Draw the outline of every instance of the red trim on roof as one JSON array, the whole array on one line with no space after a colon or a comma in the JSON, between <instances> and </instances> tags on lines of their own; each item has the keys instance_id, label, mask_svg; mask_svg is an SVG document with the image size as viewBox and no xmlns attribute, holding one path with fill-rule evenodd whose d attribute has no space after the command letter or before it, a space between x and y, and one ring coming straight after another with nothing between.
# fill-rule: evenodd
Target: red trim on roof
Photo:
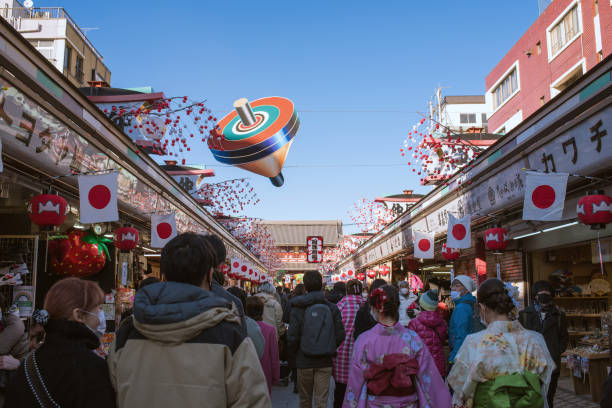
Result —
<instances>
[{"instance_id":1,"label":"red trim on roof","mask_svg":"<svg viewBox=\"0 0 612 408\"><path fill-rule=\"evenodd\" d=\"M174 170L168 171L166 172L170 175L202 175L205 177L211 177L215 176L214 170L212 169L188 169L186 170Z\"/></svg>"},{"instance_id":2,"label":"red trim on roof","mask_svg":"<svg viewBox=\"0 0 612 408\"><path fill-rule=\"evenodd\" d=\"M414 203L418 202L421 198L386 198L382 197L384 198L375 198L375 202L383 203L384 202L397 202Z\"/></svg>"},{"instance_id":3,"label":"red trim on roof","mask_svg":"<svg viewBox=\"0 0 612 408\"><path fill-rule=\"evenodd\" d=\"M451 144L462 144L466 145L485 146L489 146L496 142L498 140L479 140L475 139L475 140L468 139L468 140L463 139L460 141L455 140L457 139L439 139L435 138L434 141L437 142Z\"/></svg>"},{"instance_id":4,"label":"red trim on roof","mask_svg":"<svg viewBox=\"0 0 612 408\"><path fill-rule=\"evenodd\" d=\"M151 101L156 100L165 99L165 96L163 92L156 93L139 93L123 95L116 95L94 96L86 96L90 101L94 103L103 103L124 102L147 101Z\"/></svg>"}]
</instances>

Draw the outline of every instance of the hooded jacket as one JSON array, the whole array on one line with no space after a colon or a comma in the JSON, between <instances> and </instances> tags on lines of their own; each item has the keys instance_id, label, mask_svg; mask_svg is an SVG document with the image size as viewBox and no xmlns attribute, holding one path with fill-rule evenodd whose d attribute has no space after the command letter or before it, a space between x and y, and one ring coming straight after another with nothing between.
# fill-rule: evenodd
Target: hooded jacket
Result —
<instances>
[{"instance_id":1,"label":"hooded jacket","mask_svg":"<svg viewBox=\"0 0 612 408\"><path fill-rule=\"evenodd\" d=\"M264 301L264 310L262 320L276 328L277 334L279 338L283 335L285 331L285 327L282 319L283 317L283 310L281 305L274 295L265 292L261 292L255 295L259 297Z\"/></svg>"},{"instance_id":2,"label":"hooded jacket","mask_svg":"<svg viewBox=\"0 0 612 408\"><path fill-rule=\"evenodd\" d=\"M441 376L444 377L446 373L446 360L443 347L448 335L448 328L446 323L439 313L435 311L421 311L416 318L412 319L408 325L408 329L415 331L427 346L435 362Z\"/></svg>"},{"instance_id":3,"label":"hooded jacket","mask_svg":"<svg viewBox=\"0 0 612 408\"><path fill-rule=\"evenodd\" d=\"M467 336L473 332L473 309L476 299L471 293L469 293L454 301L455 308L452 314L449 326L449 346L451 350L449 357L449 360L452 364L456 355Z\"/></svg>"},{"instance_id":4,"label":"hooded jacket","mask_svg":"<svg viewBox=\"0 0 612 408\"><path fill-rule=\"evenodd\" d=\"M340 312L336 305L326 300L324 293L321 291L314 291L301 296L296 297L291 300L291 316L289 329L287 335L288 350L296 356L296 368L317 368L332 367L333 363L332 356L311 357L304 355L300 348L305 311L308 307L316 303L326 304L330 309L333 319L335 334L336 348L345 340L345 332Z\"/></svg>"},{"instance_id":5,"label":"hooded jacket","mask_svg":"<svg viewBox=\"0 0 612 408\"><path fill-rule=\"evenodd\" d=\"M251 340L243 334L238 314L225 300L197 286L175 282L162 282L145 287L136 293L133 320L119 329L109 355L108 362L111 379L117 393L117 407L137 407L158 408L171 406L190 407L270 407L270 401L265 378Z\"/></svg>"}]
</instances>

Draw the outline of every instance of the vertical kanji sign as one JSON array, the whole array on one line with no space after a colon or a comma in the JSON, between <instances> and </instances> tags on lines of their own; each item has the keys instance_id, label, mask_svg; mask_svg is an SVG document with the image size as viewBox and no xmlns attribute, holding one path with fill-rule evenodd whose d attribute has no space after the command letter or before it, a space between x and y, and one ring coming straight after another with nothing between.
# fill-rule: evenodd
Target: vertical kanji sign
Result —
<instances>
[{"instance_id":1,"label":"vertical kanji sign","mask_svg":"<svg viewBox=\"0 0 612 408\"><path fill-rule=\"evenodd\" d=\"M307 263L321 263L323 259L323 237L319 236L308 236L307 239Z\"/></svg>"}]
</instances>

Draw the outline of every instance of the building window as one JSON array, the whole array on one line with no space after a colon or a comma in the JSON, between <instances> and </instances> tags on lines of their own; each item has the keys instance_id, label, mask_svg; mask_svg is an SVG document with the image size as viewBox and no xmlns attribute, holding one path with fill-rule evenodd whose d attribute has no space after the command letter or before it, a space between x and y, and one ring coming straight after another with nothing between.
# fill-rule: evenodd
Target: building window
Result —
<instances>
[{"instance_id":1,"label":"building window","mask_svg":"<svg viewBox=\"0 0 612 408\"><path fill-rule=\"evenodd\" d=\"M540 99L540 106L543 106L545 103L545 96L541 96Z\"/></svg>"},{"instance_id":2,"label":"building window","mask_svg":"<svg viewBox=\"0 0 612 408\"><path fill-rule=\"evenodd\" d=\"M28 40L44 57L50 61L55 61L54 44L54 40Z\"/></svg>"},{"instance_id":3,"label":"building window","mask_svg":"<svg viewBox=\"0 0 612 408\"><path fill-rule=\"evenodd\" d=\"M64 70L68 72L70 72L72 52L72 50L70 47L66 46L65 48L64 57Z\"/></svg>"},{"instance_id":4,"label":"building window","mask_svg":"<svg viewBox=\"0 0 612 408\"><path fill-rule=\"evenodd\" d=\"M537 55L540 55L541 53L541 43L539 40L536 44L536 47Z\"/></svg>"},{"instance_id":5,"label":"building window","mask_svg":"<svg viewBox=\"0 0 612 408\"><path fill-rule=\"evenodd\" d=\"M83 58L77 55L76 57L75 72L75 77L79 83L82 83L84 78L83 65Z\"/></svg>"},{"instance_id":6,"label":"building window","mask_svg":"<svg viewBox=\"0 0 612 408\"><path fill-rule=\"evenodd\" d=\"M461 113L460 116L460 123L463 124L469 124L476 123L476 114Z\"/></svg>"},{"instance_id":7,"label":"building window","mask_svg":"<svg viewBox=\"0 0 612 408\"><path fill-rule=\"evenodd\" d=\"M494 108L498 108L500 106L514 94L518 89L518 77L516 68L514 68L499 84L493 91L493 96Z\"/></svg>"},{"instance_id":8,"label":"building window","mask_svg":"<svg viewBox=\"0 0 612 408\"><path fill-rule=\"evenodd\" d=\"M488 122L486 113L482 113L481 116L481 123L483 124L487 124Z\"/></svg>"},{"instance_id":9,"label":"building window","mask_svg":"<svg viewBox=\"0 0 612 408\"><path fill-rule=\"evenodd\" d=\"M560 21L549 30L551 56L555 56L557 54L580 33L579 15L578 10L578 5L575 5L566 13Z\"/></svg>"}]
</instances>

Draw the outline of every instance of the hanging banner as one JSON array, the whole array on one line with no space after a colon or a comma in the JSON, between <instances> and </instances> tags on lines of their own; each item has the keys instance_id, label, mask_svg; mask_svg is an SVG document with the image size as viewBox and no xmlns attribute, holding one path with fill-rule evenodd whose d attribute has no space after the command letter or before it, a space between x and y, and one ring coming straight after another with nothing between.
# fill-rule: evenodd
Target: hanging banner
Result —
<instances>
[{"instance_id":1,"label":"hanging banner","mask_svg":"<svg viewBox=\"0 0 612 408\"><path fill-rule=\"evenodd\" d=\"M446 244L448 248L459 249L467 249L471 247L471 216L467 215L459 219L455 218L454 214L449 214L447 236L447 240Z\"/></svg>"},{"instance_id":2,"label":"hanging banner","mask_svg":"<svg viewBox=\"0 0 612 408\"><path fill-rule=\"evenodd\" d=\"M307 239L307 263L321 263L323 260L323 236L308 236Z\"/></svg>"},{"instance_id":3,"label":"hanging banner","mask_svg":"<svg viewBox=\"0 0 612 408\"><path fill-rule=\"evenodd\" d=\"M523 211L523 220L530 220L553 221L562 219L568 177L568 173L547 173L527 172Z\"/></svg>"},{"instance_id":4,"label":"hanging banner","mask_svg":"<svg viewBox=\"0 0 612 408\"><path fill-rule=\"evenodd\" d=\"M80 207L80 222L85 224L92 223L116 221L119 219L117 203L118 179L118 172L111 172L111 173L100 175L84 175L78 176Z\"/></svg>"},{"instance_id":5,"label":"hanging banner","mask_svg":"<svg viewBox=\"0 0 612 408\"><path fill-rule=\"evenodd\" d=\"M151 216L151 247L156 248L163 248L165 244L177 235L175 216L174 212L165 215L155 214Z\"/></svg>"},{"instance_id":6,"label":"hanging banner","mask_svg":"<svg viewBox=\"0 0 612 408\"><path fill-rule=\"evenodd\" d=\"M434 257L434 233L430 232L414 231L414 258L433 259Z\"/></svg>"}]
</instances>

